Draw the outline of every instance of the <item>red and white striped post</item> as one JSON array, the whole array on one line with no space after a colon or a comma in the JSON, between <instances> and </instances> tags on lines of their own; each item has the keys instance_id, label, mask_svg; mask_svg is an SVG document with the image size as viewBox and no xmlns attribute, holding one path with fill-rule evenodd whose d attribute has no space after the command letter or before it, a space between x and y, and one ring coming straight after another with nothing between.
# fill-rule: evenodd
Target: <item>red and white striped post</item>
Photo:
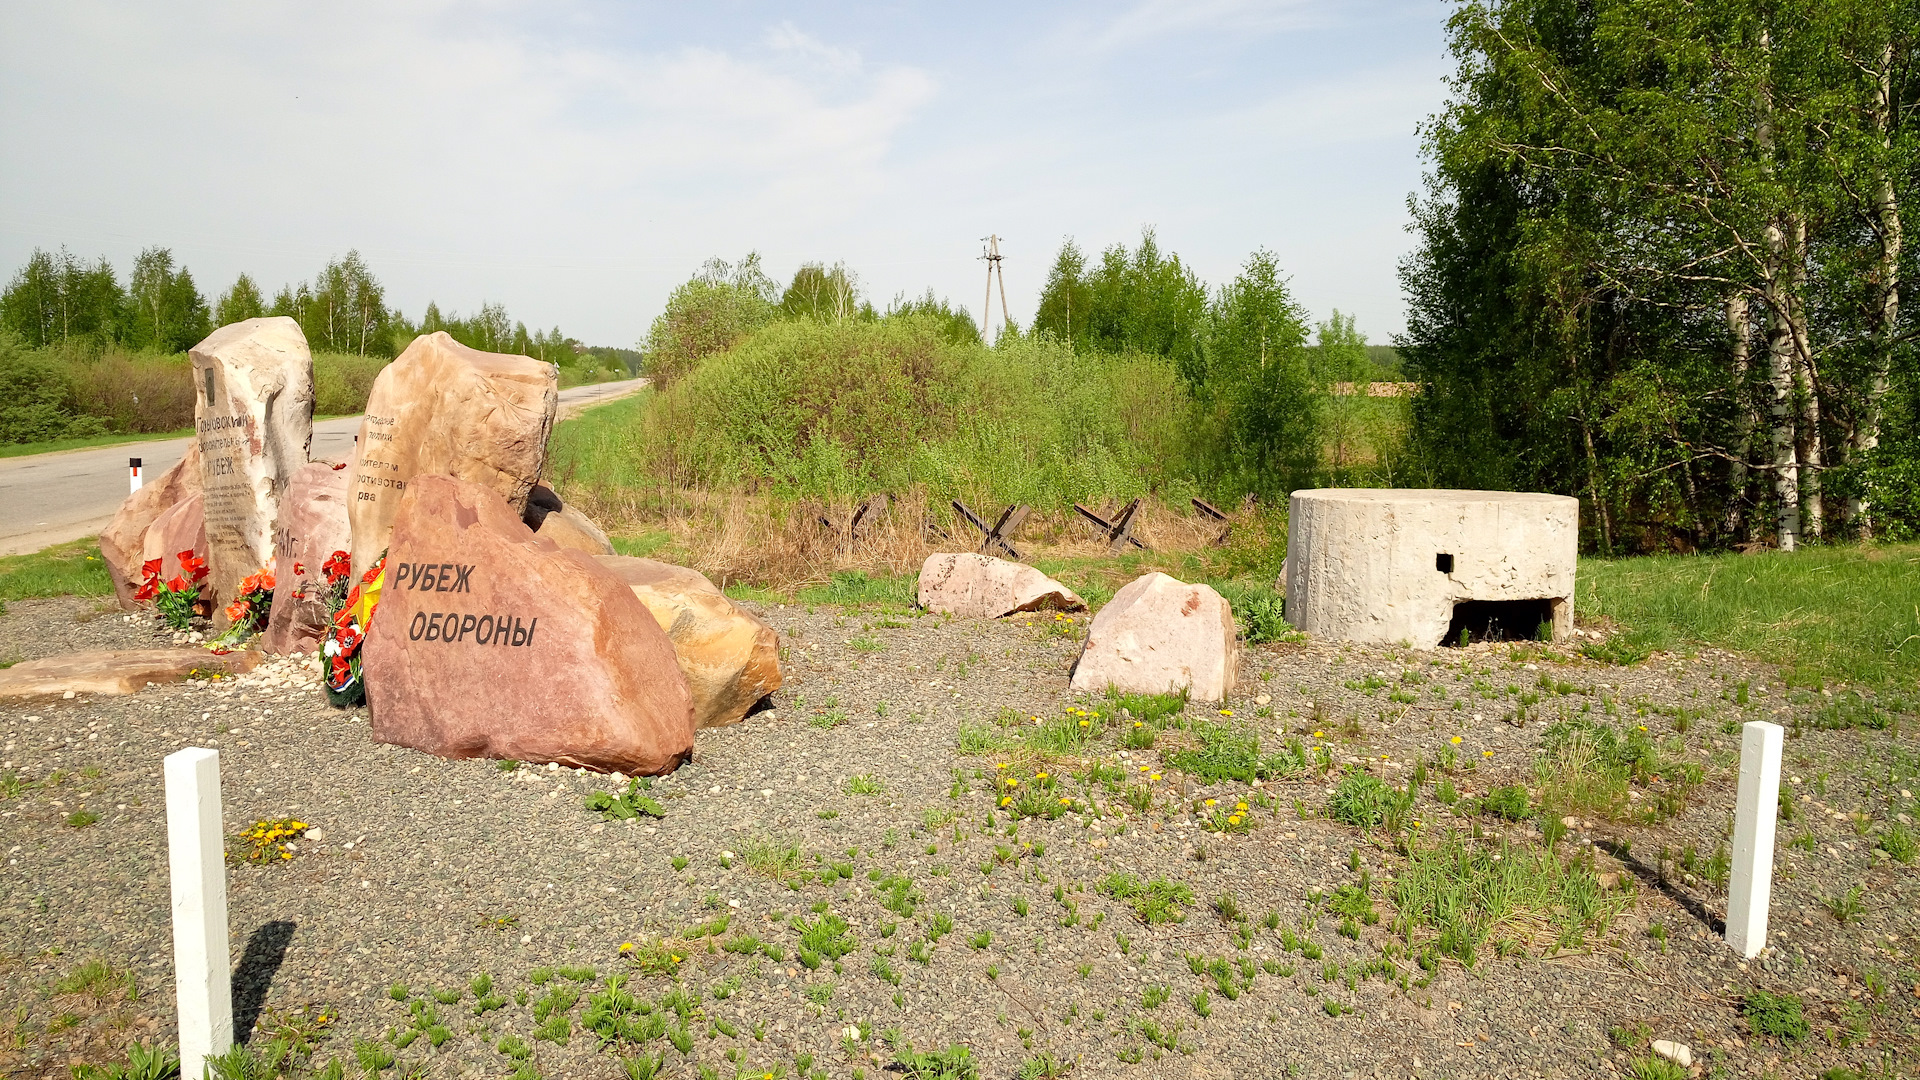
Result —
<instances>
[{"instance_id":1,"label":"red and white striped post","mask_svg":"<svg viewBox=\"0 0 1920 1080\"><path fill-rule=\"evenodd\" d=\"M137 457L131 457L129 461L130 493L137 492L142 488L142 459Z\"/></svg>"}]
</instances>

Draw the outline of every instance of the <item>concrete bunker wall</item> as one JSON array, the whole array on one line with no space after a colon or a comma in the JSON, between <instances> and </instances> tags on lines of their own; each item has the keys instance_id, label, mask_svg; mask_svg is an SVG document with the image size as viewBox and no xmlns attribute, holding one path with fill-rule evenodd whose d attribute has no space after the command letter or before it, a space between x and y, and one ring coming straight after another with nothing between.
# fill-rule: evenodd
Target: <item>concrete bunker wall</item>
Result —
<instances>
[{"instance_id":1,"label":"concrete bunker wall","mask_svg":"<svg viewBox=\"0 0 1920 1080\"><path fill-rule=\"evenodd\" d=\"M1541 622L1550 622L1554 640L1565 640L1572 628L1579 500L1548 494L1434 489L1314 489L1292 493L1286 581L1288 621L1320 638L1387 644L1404 642L1424 648L1457 643L1463 627L1476 639L1534 637Z\"/></svg>"}]
</instances>

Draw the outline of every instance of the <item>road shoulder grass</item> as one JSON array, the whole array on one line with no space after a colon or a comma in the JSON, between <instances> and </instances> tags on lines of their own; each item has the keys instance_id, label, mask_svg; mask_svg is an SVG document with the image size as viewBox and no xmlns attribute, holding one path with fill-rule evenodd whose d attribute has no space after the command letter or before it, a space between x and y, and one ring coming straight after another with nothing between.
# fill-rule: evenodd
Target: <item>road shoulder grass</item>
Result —
<instances>
[{"instance_id":1,"label":"road shoulder grass","mask_svg":"<svg viewBox=\"0 0 1920 1080\"><path fill-rule=\"evenodd\" d=\"M1798 551L1581 560L1575 618L1582 622L1603 618L1619 625L1628 653L1713 646L1742 652L1785 668L1790 680L1811 685L1822 680L1840 680L1868 686L1911 690L1920 680L1920 544L1811 547Z\"/></svg>"}]
</instances>

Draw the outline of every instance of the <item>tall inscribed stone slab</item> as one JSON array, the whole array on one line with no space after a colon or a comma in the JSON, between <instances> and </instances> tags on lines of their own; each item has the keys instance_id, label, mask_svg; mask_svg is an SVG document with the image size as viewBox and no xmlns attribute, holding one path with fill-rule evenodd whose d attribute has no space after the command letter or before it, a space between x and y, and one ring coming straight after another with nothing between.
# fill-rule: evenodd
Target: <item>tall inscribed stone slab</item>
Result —
<instances>
[{"instance_id":1,"label":"tall inscribed stone slab","mask_svg":"<svg viewBox=\"0 0 1920 1080\"><path fill-rule=\"evenodd\" d=\"M195 418L209 559L208 587L213 598L216 624L226 623L221 607L236 595L240 581L250 574L273 565L274 537L281 499L295 470L306 464L311 439L314 396L310 350L296 321L287 317L264 317L231 324L215 331L190 351L195 389Z\"/></svg>"},{"instance_id":2,"label":"tall inscribed stone slab","mask_svg":"<svg viewBox=\"0 0 1920 1080\"><path fill-rule=\"evenodd\" d=\"M417 476L445 476L484 486L505 498L516 515L524 514L530 493L540 479L558 403L557 367L528 357L488 353L463 346L443 332L420 336L376 377L350 469L349 519L353 541L353 566L356 577L376 560L386 545L408 484Z\"/></svg>"}]
</instances>

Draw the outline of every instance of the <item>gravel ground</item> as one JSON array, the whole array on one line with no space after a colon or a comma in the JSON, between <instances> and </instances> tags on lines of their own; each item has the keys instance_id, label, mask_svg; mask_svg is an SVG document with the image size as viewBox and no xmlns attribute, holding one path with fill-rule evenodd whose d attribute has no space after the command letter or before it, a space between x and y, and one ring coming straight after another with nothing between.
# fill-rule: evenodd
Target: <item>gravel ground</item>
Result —
<instances>
[{"instance_id":1,"label":"gravel ground","mask_svg":"<svg viewBox=\"0 0 1920 1080\"><path fill-rule=\"evenodd\" d=\"M1839 1064L1912 1071L1920 1005L1914 868L1875 849L1876 836L1913 812L1920 760L1910 736L1894 730L1811 731L1787 744L1796 820L1782 824L1773 903L1774 949L1742 964L1714 934L1726 900L1707 859L1729 833L1741 720L1811 718L1837 689L1787 688L1774 670L1728 654L1660 655L1629 669L1596 664L1568 650L1487 645L1425 653L1305 643L1247 649L1230 717L1195 703L1187 715L1322 747L1333 767L1259 785L1201 782L1164 764L1188 734L1170 729L1153 750L1121 747L1125 723L1068 757L960 753L960 727L1096 707L1065 688L1084 620L970 620L772 606L758 609L782 634L790 679L769 711L699 737L694 763L650 786L666 816L611 822L582 806L588 792L623 789L612 777L488 761L446 761L370 742L364 713L327 709L307 665L279 660L236 678L5 709L0 821L0 1075L64 1077L71 1063L113 1060L127 1041L173 1041L161 756L186 744L221 750L227 832L290 816L316 828L285 860L228 863L239 1023L316 1035L315 1066L373 1039L420 1076L509 1076L524 1040L532 1076L619 1075L615 1053L663 1052L669 1076L877 1076L895 1060L889 1036L924 1050L966 1044L986 1077L1009 1077L1045 1053L1089 1076L1623 1076L1659 1037L1690 1044L1699 1074L1810 1077ZM1520 922L1499 930L1470 969L1447 959L1429 976L1395 945L1386 886L1407 864L1390 839L1326 819L1327 794L1349 768L1406 784L1418 757L1458 756L1452 774L1433 767L1413 813L1426 839L1452 829L1538 846L1538 826L1456 817L1431 794L1443 777L1467 797L1534 779L1534 756L1552 720L1611 708L1703 769L1683 812L1656 826L1576 819L1561 848L1592 860L1625 910L1608 927L1556 948L1552 928ZM0 619L0 659L171 643L153 624L64 599L13 603ZM666 1028L691 1035L686 1053L660 1037L603 1048L584 1024L588 999L619 971L638 1000L660 1002L677 980L622 958L665 941L689 996ZM1115 872L1189 886L1184 921L1149 925L1097 886ZM1790 1043L1752 1033L1739 1008L1753 988L1800 995L1813 1035ZM1047 772L1077 806L1053 820L996 813L996 781ZM1385 917L1348 940L1309 895L1360 882L1364 874ZM796 921L843 917L854 948L811 969L800 961ZM1256 976L1232 997L1190 969L1188 957L1249 963ZM1205 799L1252 803L1244 836L1203 831ZM1864 910L1839 921L1824 902L1857 884ZM488 974L500 1005L477 1014L472 979ZM1224 893L1246 914L1245 933L1208 904ZM1316 961L1286 950L1281 930L1324 951ZM1658 857L1691 845L1700 857L1689 870ZM1127 804L1124 787L1150 789L1149 812ZM552 1020L555 989L583 991ZM1090 762L1127 780L1086 782Z\"/></svg>"}]
</instances>

